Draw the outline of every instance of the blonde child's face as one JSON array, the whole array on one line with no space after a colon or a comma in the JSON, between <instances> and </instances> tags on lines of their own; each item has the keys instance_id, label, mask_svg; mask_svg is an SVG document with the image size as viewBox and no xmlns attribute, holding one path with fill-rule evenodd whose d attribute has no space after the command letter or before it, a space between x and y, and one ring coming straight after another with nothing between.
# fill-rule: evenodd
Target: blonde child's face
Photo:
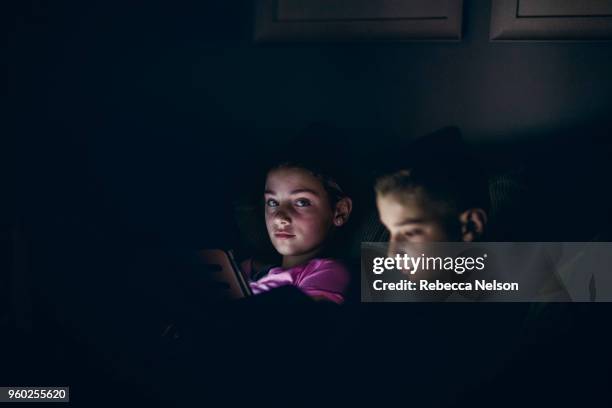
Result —
<instances>
[{"instance_id":1,"label":"blonde child's face","mask_svg":"<svg viewBox=\"0 0 612 408\"><path fill-rule=\"evenodd\" d=\"M299 257L318 253L333 226L333 213L326 190L320 181L306 170L297 168L280 168L272 171L268 174L265 187L265 217L267 229L272 243L276 250L284 256Z\"/></svg>"},{"instance_id":2,"label":"blonde child's face","mask_svg":"<svg viewBox=\"0 0 612 408\"><path fill-rule=\"evenodd\" d=\"M395 244L399 244L403 242L410 243L420 243L431 242L450 241L451 237L447 230L447 226L437 217L425 208L423 201L418 199L416 194L398 196L397 194L391 193L383 195L377 194L377 207L381 221L390 233L390 243Z\"/></svg>"}]
</instances>

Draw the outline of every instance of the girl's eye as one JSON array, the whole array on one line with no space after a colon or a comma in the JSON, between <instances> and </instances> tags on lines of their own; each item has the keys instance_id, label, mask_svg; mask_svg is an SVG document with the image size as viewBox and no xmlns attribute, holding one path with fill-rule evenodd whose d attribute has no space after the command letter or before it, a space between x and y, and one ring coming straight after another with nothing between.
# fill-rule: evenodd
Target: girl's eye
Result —
<instances>
[{"instance_id":1,"label":"girl's eye","mask_svg":"<svg viewBox=\"0 0 612 408\"><path fill-rule=\"evenodd\" d=\"M310 206L311 203L310 202L308 199L299 199L295 201L295 205L298 207L305 207Z\"/></svg>"},{"instance_id":2,"label":"girl's eye","mask_svg":"<svg viewBox=\"0 0 612 408\"><path fill-rule=\"evenodd\" d=\"M422 231L420 230L413 230L405 232L405 235L408 237L412 237L417 236L422 234Z\"/></svg>"},{"instance_id":3,"label":"girl's eye","mask_svg":"<svg viewBox=\"0 0 612 408\"><path fill-rule=\"evenodd\" d=\"M278 206L278 202L276 200L272 199L268 199L267 201L266 199L266 205L269 207L276 207Z\"/></svg>"}]
</instances>

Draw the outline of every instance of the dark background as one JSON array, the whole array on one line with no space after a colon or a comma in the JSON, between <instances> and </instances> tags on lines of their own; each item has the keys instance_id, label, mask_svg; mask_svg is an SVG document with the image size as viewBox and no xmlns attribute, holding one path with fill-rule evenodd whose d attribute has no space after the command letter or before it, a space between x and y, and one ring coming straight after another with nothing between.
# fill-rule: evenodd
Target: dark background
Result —
<instances>
[{"instance_id":1,"label":"dark background","mask_svg":"<svg viewBox=\"0 0 612 408\"><path fill-rule=\"evenodd\" d=\"M304 128L315 121L329 123L343 130L338 141L345 149L337 156L357 165L356 178L384 161L384 152L402 148L407 142L443 126L456 125L493 171L526 168L531 191L524 216L538 220L538 228L528 236L542 240L579 241L608 234L612 73L612 43L492 43L488 41L490 1L465 2L464 39L457 43L435 43L256 45L252 41L252 8L248 1L136 2L21 1L4 5L7 148L9 175L3 207L3 239L11 245L11 234L18 234L16 251L2 285L10 360L4 384L71 384L93 394L95 380L110 381L138 401L155 384L172 378L196 382L207 375L235 374L222 359L211 363L207 341L183 347L174 361L157 364L159 327L188 311L199 317L197 301L184 294L175 266L181 252L203 247L239 245L232 204L238 192L258 186L261 160L275 156ZM608 306L552 305L532 320L534 305L353 305L342 310L316 311L246 308L241 312L201 310L202 316L248 315L264 321L295 322L321 315L337 317L341 328L325 338L327 360L316 353L317 363L301 360L291 347L272 348L264 325L235 335L248 353L290 354L296 357L279 365L284 370L301 369L302 375L318 383L322 377L347 400L354 397L356 382L394 395L405 382L391 375L391 366L407 369L410 380L434 389L463 390L466 399L501 395L500 387L516 383L516 390L542 390L543 400L600 396L607 378L596 370L609 356L603 346L606 331L596 324L609 319ZM255 357L246 383L255 390L270 377ZM230 337L216 320L192 339ZM423 392L413 399L430 403L453 393ZM359 361L361 375L346 376L344 368ZM592 376L573 382L574 364ZM399 357L376 358L376 351L396 349ZM143 383L145 391L132 393L126 384ZM9 347L33 355L21 361ZM500 373L498 362L513 361ZM513 382L522 374L528 381ZM157 370L166 374L149 378Z\"/></svg>"}]
</instances>

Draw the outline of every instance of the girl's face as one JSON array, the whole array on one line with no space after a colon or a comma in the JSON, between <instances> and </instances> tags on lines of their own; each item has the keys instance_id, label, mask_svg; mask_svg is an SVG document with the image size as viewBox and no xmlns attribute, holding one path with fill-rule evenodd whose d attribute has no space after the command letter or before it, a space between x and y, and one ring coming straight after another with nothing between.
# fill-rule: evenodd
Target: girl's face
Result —
<instances>
[{"instance_id":1,"label":"girl's face","mask_svg":"<svg viewBox=\"0 0 612 408\"><path fill-rule=\"evenodd\" d=\"M283 265L288 257L306 260L315 255L321 248L326 238L333 226L334 212L331 207L327 193L322 183L306 170L298 168L280 168L268 173L265 188L265 217L267 230L273 245L279 253L284 256Z\"/></svg>"}]
</instances>

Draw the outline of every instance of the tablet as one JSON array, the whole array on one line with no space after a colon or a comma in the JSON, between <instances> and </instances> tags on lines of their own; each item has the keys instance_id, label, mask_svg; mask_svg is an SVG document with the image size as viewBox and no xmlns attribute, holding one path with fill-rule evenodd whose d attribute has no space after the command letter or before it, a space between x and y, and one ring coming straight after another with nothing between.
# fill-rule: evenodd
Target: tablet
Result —
<instances>
[{"instance_id":1,"label":"tablet","mask_svg":"<svg viewBox=\"0 0 612 408\"><path fill-rule=\"evenodd\" d=\"M243 298L253 295L248 283L235 260L232 252L219 249L206 249L198 251L197 255L199 259L205 266L206 279L213 283L221 298L230 300Z\"/></svg>"}]
</instances>

